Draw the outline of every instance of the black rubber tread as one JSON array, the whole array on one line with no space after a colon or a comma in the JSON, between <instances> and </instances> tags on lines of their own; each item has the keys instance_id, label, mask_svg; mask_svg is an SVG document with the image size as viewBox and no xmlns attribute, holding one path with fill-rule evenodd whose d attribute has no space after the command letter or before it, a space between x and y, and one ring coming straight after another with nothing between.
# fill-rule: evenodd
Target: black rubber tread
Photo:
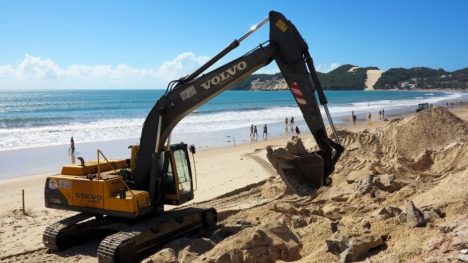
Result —
<instances>
[{"instance_id":1,"label":"black rubber tread","mask_svg":"<svg viewBox=\"0 0 468 263\"><path fill-rule=\"evenodd\" d=\"M46 227L46 228L43 234L43 243L48 250L56 251L63 250L69 247L66 242L59 237L68 231L74 231L73 226L80 222L90 218L94 215L85 213L80 213L73 216L66 218Z\"/></svg>"},{"instance_id":2,"label":"black rubber tread","mask_svg":"<svg viewBox=\"0 0 468 263\"><path fill-rule=\"evenodd\" d=\"M126 254L126 259L119 257L118 252L120 246L136 237L141 232L119 232L105 238L100 244L97 252L98 262L107 262L111 263L116 262L131 262L136 256L136 252L134 249L135 254L130 255Z\"/></svg>"},{"instance_id":3,"label":"black rubber tread","mask_svg":"<svg viewBox=\"0 0 468 263\"><path fill-rule=\"evenodd\" d=\"M204 227L208 230L212 230L216 227L217 221L217 211L213 208L208 208L210 209L206 209L202 214L202 216Z\"/></svg>"},{"instance_id":4,"label":"black rubber tread","mask_svg":"<svg viewBox=\"0 0 468 263\"><path fill-rule=\"evenodd\" d=\"M208 226L203 221L203 215L208 212L212 214L215 222L217 217L216 209L211 208L207 209L203 208L188 208L183 210L167 212L165 215L155 216L152 218L131 226L126 230L118 232L105 238L98 247L98 262L102 263L131 262L135 260L146 252L174 239L181 237L185 235L196 236L202 234L204 228L213 227L213 222ZM159 226L175 221L177 222L187 220L190 216L198 214L199 221L187 223L182 227L171 231L168 233L161 234L157 231L146 231L155 229ZM149 232L153 235L150 240L152 242L147 242ZM139 239L144 231L145 242ZM124 254L124 258L119 254Z\"/></svg>"}]
</instances>

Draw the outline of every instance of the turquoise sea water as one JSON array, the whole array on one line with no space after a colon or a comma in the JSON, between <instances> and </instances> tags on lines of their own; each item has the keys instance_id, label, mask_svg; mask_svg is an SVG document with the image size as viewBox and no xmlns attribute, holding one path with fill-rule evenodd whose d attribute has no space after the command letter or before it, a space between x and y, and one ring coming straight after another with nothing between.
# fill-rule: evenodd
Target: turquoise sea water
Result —
<instances>
[{"instance_id":1,"label":"turquoise sea water","mask_svg":"<svg viewBox=\"0 0 468 263\"><path fill-rule=\"evenodd\" d=\"M41 91L0 91L0 151L44 146L66 144L72 135L81 142L92 142L122 139L139 138L142 125L147 114L159 97L163 94L163 90L45 90ZM284 122L285 117L293 116L300 121L302 116L290 92L286 91L263 92L259 91L226 91L199 108L180 122L173 134L179 134L222 131L247 128L252 124L278 124ZM467 94L424 91L327 91L330 110L337 122L343 121L353 110L358 114L365 114L371 112L378 115L378 111L383 108L388 113L395 111L412 111L418 103L427 102L436 104L448 100L465 99Z\"/></svg>"}]
</instances>

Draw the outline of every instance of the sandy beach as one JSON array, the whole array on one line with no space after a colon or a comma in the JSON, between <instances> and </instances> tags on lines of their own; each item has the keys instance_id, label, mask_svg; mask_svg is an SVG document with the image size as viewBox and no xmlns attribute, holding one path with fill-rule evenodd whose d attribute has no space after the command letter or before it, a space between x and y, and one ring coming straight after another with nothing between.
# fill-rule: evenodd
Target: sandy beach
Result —
<instances>
[{"instance_id":1,"label":"sandy beach","mask_svg":"<svg viewBox=\"0 0 468 263\"><path fill-rule=\"evenodd\" d=\"M220 229L230 229L234 232L226 239L214 241L208 237L196 241L210 243L209 249L197 252L193 240L183 240L167 247L177 260L168 262L235 262L231 261L218 261L225 255L232 255L240 250L245 260L263 249L267 249L274 260L302 262L337 262L344 251L331 251L325 240L339 240L343 238L370 238L380 244L361 258L376 262L420 262L424 260L434 262L457 258L460 250L468 246L467 229L468 193L466 183L468 176L468 107L464 106L448 110L437 108L420 113L391 118L387 121L379 120L377 115L370 121L361 121L354 125L338 125L338 131L346 150L333 175L333 186L320 189L315 197L301 197L285 193L285 187L266 158L266 146L280 147L285 145L290 136L285 136L227 147L201 150L195 156L198 183L194 202L215 207L220 212ZM75 213L44 208L43 185L47 174L0 180L0 262L95 262L97 240L59 253L49 253L42 244L42 232L47 225ZM383 208L405 211L405 200L411 200L419 209L439 209L440 215L421 227L413 228L391 212L382 212ZM249 233L262 231L275 242L267 243L262 239L255 243ZM364 181L371 174L382 177L379 184L364 185ZM309 147L313 147L313 140L308 133L300 136ZM26 213L21 212L21 191L25 192ZM271 230L271 226L281 224L281 235ZM330 224L338 221L338 231L332 232ZM159 253L152 259L160 261L163 255ZM284 241L287 235L294 236L293 241ZM387 175L393 175L393 179L382 179Z\"/></svg>"}]
</instances>

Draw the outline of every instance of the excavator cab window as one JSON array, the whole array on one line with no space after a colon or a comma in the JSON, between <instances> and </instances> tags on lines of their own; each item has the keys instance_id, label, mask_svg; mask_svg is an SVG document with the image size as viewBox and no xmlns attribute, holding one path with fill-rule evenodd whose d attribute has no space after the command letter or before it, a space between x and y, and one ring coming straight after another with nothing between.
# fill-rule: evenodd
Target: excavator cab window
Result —
<instances>
[{"instance_id":1,"label":"excavator cab window","mask_svg":"<svg viewBox=\"0 0 468 263\"><path fill-rule=\"evenodd\" d=\"M174 151L174 158L177 170L178 181L179 191L180 195L182 195L192 192L192 186L190 173L189 169L189 165L187 162L186 153L182 150L176 150L178 151Z\"/></svg>"},{"instance_id":2,"label":"excavator cab window","mask_svg":"<svg viewBox=\"0 0 468 263\"><path fill-rule=\"evenodd\" d=\"M168 157L167 161L171 161L170 162L167 169L165 181L165 196L164 194L165 203L169 204L178 205L184 203L193 199L193 188L192 177L189 158L186 144L172 144L167 156Z\"/></svg>"}]
</instances>

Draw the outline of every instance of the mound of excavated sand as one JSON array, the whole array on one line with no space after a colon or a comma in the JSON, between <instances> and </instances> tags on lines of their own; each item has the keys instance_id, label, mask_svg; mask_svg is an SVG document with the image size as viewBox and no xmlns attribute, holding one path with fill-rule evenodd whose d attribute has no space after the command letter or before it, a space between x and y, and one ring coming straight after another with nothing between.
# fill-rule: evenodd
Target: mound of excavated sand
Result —
<instances>
[{"instance_id":1,"label":"mound of excavated sand","mask_svg":"<svg viewBox=\"0 0 468 263\"><path fill-rule=\"evenodd\" d=\"M278 260L291 261L299 259L302 246L299 236L294 232L282 221L278 220L268 224L247 228L240 232L236 235L225 239L212 250L204 255L204 262L212 262L235 263L239 262L250 263L276 262Z\"/></svg>"},{"instance_id":2,"label":"mound of excavated sand","mask_svg":"<svg viewBox=\"0 0 468 263\"><path fill-rule=\"evenodd\" d=\"M454 142L466 142L468 139L468 124L454 115L446 109L441 107L436 107L418 112L414 117L391 124L385 131L384 135L386 143L393 145L398 151L398 152L406 157L415 158L428 149L438 149Z\"/></svg>"}]
</instances>

